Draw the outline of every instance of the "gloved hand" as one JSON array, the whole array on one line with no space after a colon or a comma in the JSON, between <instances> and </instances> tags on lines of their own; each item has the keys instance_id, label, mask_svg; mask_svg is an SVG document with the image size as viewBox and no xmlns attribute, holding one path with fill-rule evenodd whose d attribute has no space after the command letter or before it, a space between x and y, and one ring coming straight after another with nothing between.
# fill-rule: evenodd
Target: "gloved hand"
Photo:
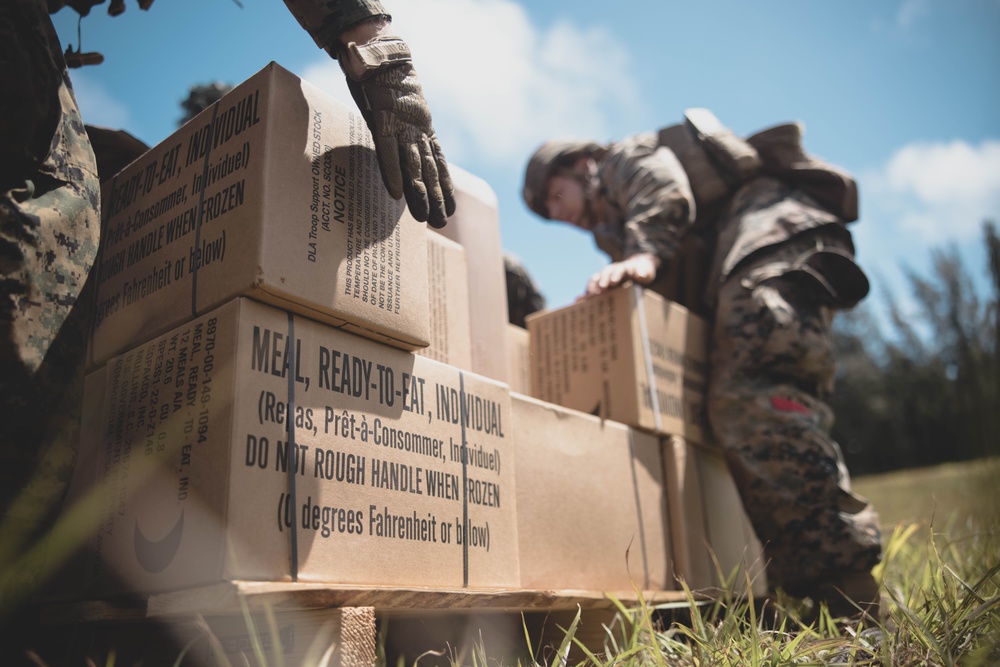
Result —
<instances>
[{"instance_id":1,"label":"gloved hand","mask_svg":"<svg viewBox=\"0 0 1000 667\"><path fill-rule=\"evenodd\" d=\"M391 196L397 199L404 195L412 215L419 221L427 221L433 228L445 227L447 217L455 212L453 185L443 153L432 126L430 110L425 100L405 44L398 37L381 37L364 45L348 44L344 51L338 54L338 60L347 77L348 86L372 133L384 184Z\"/></svg>"},{"instance_id":2,"label":"gloved hand","mask_svg":"<svg viewBox=\"0 0 1000 667\"><path fill-rule=\"evenodd\" d=\"M651 253L641 253L632 256L623 261L611 263L593 275L588 283L585 296L596 296L616 287L629 280L645 285L651 283L656 277L661 261L659 257Z\"/></svg>"},{"instance_id":3,"label":"gloved hand","mask_svg":"<svg viewBox=\"0 0 1000 667\"><path fill-rule=\"evenodd\" d=\"M125 11L125 4L124 0L112 0L108 10L109 15L114 16L119 15ZM141 9L147 10L154 0L137 0L138 3Z\"/></svg>"},{"instance_id":4,"label":"gloved hand","mask_svg":"<svg viewBox=\"0 0 1000 667\"><path fill-rule=\"evenodd\" d=\"M64 54L64 59L68 68L77 68L88 65L97 65L103 63L104 57L100 52L82 52L82 45L78 44L76 51L68 44ZM104 3L106 0L46 0L47 10L50 14L55 13L64 7L69 6L82 17L88 16L92 7ZM125 11L125 0L112 0L107 13L112 16L117 16ZM136 0L142 10L148 9L155 0Z\"/></svg>"},{"instance_id":5,"label":"gloved hand","mask_svg":"<svg viewBox=\"0 0 1000 667\"><path fill-rule=\"evenodd\" d=\"M49 14L54 13L65 6L69 6L82 16L87 16L93 6L104 3L107 0L47 0L47 7ZM112 0L108 9L108 14L112 16L117 16L125 11L125 5L124 0ZM149 8L154 0L136 0L141 9L145 10Z\"/></svg>"}]
</instances>

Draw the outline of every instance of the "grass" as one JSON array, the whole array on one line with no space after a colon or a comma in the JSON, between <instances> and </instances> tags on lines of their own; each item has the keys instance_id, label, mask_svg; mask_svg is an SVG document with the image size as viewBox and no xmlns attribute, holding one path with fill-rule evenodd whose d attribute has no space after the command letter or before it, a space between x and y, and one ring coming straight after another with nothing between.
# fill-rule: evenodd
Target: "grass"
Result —
<instances>
[{"instance_id":1,"label":"grass","mask_svg":"<svg viewBox=\"0 0 1000 667\"><path fill-rule=\"evenodd\" d=\"M832 618L824 606L815 610L810 603L781 596L762 601L742 594L750 588L745 573L733 572L719 597L706 602L688 592L686 604L658 607L642 603L630 608L618 602L613 620L603 623L603 633L583 632L588 616L580 613L566 624L550 648L534 647L525 624L525 650L518 655L490 655L490 645L480 638L462 652L454 648L439 655L425 655L409 663L415 667L441 663L477 667L673 667L697 666L860 665L952 667L983 667L1000 665L1000 513L997 508L1000 459L932 470L920 470L858 480L857 489L873 500L883 516L885 556L874 572L883 590L884 618ZM250 665L281 665L255 641ZM309 665L325 664L321 654L329 642L322 642ZM379 647L380 664L386 664L384 644ZM278 636L269 614L270 636ZM230 664L219 652L217 664ZM113 653L104 664L116 665Z\"/></svg>"},{"instance_id":2,"label":"grass","mask_svg":"<svg viewBox=\"0 0 1000 667\"><path fill-rule=\"evenodd\" d=\"M854 490L872 501L879 513L882 525L891 531L892 527L905 523L934 523L943 528L949 523L947 533L973 519L981 524L1000 521L1000 458L972 462L943 464L938 466L904 470L878 475L855 478Z\"/></svg>"},{"instance_id":3,"label":"grass","mask_svg":"<svg viewBox=\"0 0 1000 667\"><path fill-rule=\"evenodd\" d=\"M632 609L620 605L615 621L606 625L602 646L577 641L577 622L567 628L558 654L540 662L533 652L526 664L532 667L637 667L835 665L982 667L1000 665L1000 482L1000 459L909 471L858 480L856 489L873 500L883 519L885 553L875 573L883 591L884 617L879 619L832 619L825 607L813 610L809 602L782 597L762 602L739 594L750 586L734 572L724 593L707 604L698 604L692 595L682 612L640 605ZM505 664L501 658L473 660L474 667ZM565 660L570 645L577 646L579 659ZM486 656L481 647L473 655Z\"/></svg>"},{"instance_id":4,"label":"grass","mask_svg":"<svg viewBox=\"0 0 1000 667\"><path fill-rule=\"evenodd\" d=\"M543 664L531 658L529 665L636 666L725 666L832 665L939 666L986 667L1000 664L1000 536L996 525L951 539L931 526L914 523L897 525L887 540L885 558L875 572L883 587L887 616L883 619L833 619L824 607L816 611L805 602L780 597L765 602L734 594L750 584L732 578L726 592L705 606L690 597L682 619L651 607L620 608L615 622L607 626L603 646L576 644L583 658L571 662L553 658ZM576 624L566 630L566 641L575 642ZM565 642L558 655L567 655Z\"/></svg>"}]
</instances>

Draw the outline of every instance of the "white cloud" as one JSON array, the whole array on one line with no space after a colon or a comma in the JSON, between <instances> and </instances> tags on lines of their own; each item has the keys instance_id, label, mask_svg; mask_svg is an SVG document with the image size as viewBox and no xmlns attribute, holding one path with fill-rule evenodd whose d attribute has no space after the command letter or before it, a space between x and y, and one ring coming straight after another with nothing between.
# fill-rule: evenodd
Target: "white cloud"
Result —
<instances>
[{"instance_id":1,"label":"white cloud","mask_svg":"<svg viewBox=\"0 0 1000 667\"><path fill-rule=\"evenodd\" d=\"M74 92L81 115L87 124L117 129L131 127L130 114L127 105L114 99L100 83L82 70L72 70L71 77Z\"/></svg>"},{"instance_id":2,"label":"white cloud","mask_svg":"<svg viewBox=\"0 0 1000 667\"><path fill-rule=\"evenodd\" d=\"M601 141L610 139L611 118L641 113L644 109L637 86L631 74L627 49L602 28L582 28L564 19L545 29L534 26L522 6L512 0L410 0L392 5L394 29L410 44L418 73L434 115L435 128L449 158L459 163L474 158L501 164L517 161L518 169L540 142L556 137L592 138ZM350 100L336 63L324 60L304 70L303 77L342 99Z\"/></svg>"},{"instance_id":3,"label":"white cloud","mask_svg":"<svg viewBox=\"0 0 1000 667\"><path fill-rule=\"evenodd\" d=\"M959 139L946 143L914 143L899 149L879 172L869 174L863 178L863 195L879 213L879 218L892 218L899 233L915 236L925 243L938 243L948 240L967 240L979 234L983 219L1000 219L1000 140L986 140L975 146Z\"/></svg>"}]
</instances>

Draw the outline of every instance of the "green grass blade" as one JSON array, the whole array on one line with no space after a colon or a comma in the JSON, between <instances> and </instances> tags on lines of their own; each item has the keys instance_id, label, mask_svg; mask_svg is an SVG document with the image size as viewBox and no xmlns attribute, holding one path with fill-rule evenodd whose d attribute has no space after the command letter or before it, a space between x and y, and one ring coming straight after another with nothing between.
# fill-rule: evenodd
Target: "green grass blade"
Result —
<instances>
[{"instance_id":1,"label":"green grass blade","mask_svg":"<svg viewBox=\"0 0 1000 667\"><path fill-rule=\"evenodd\" d=\"M582 615L582 608L578 605L576 614L568 629L565 631L565 635L557 651L560 663L564 667L568 664L569 651L572 645L573 640Z\"/></svg>"}]
</instances>

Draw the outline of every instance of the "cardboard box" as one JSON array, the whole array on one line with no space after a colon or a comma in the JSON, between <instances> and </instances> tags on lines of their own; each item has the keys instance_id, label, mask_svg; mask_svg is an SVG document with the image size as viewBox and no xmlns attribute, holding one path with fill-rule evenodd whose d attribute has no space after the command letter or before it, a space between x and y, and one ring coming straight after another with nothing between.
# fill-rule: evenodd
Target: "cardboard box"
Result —
<instances>
[{"instance_id":1,"label":"cardboard box","mask_svg":"<svg viewBox=\"0 0 1000 667\"><path fill-rule=\"evenodd\" d=\"M508 323L506 339L507 343L508 369L508 383L512 391L524 394L531 395L531 372L530 337L527 330L516 325Z\"/></svg>"},{"instance_id":2,"label":"cardboard box","mask_svg":"<svg viewBox=\"0 0 1000 667\"><path fill-rule=\"evenodd\" d=\"M683 438L674 436L663 439L665 474L670 495L669 502L675 565L678 576L683 577L692 590L719 589L730 576L735 576L735 591L745 591L748 573L752 582L751 591L757 596L767 595L766 561L762 547L743 508L739 494L723 458L719 452L685 442Z\"/></svg>"},{"instance_id":3,"label":"cardboard box","mask_svg":"<svg viewBox=\"0 0 1000 667\"><path fill-rule=\"evenodd\" d=\"M242 297L107 362L99 430L82 443L74 490L102 489L99 525L75 574L88 596L178 589L227 580L305 581L378 586L510 588L518 585L516 501L509 393L505 385L266 306Z\"/></svg>"},{"instance_id":4,"label":"cardboard box","mask_svg":"<svg viewBox=\"0 0 1000 667\"><path fill-rule=\"evenodd\" d=\"M472 371L490 378L506 382L508 369L505 332L508 319L506 280L500 231L500 223L497 196L487 182L455 165L448 164L456 192L456 211L444 228L436 231L465 247L468 266L469 307L471 322L472 356Z\"/></svg>"},{"instance_id":5,"label":"cardboard box","mask_svg":"<svg viewBox=\"0 0 1000 667\"><path fill-rule=\"evenodd\" d=\"M605 591L660 590L673 588L670 563L670 542L661 450L658 438L635 429L514 393L512 400L517 485L518 531L522 588L531 589L557 589Z\"/></svg>"},{"instance_id":6,"label":"cardboard box","mask_svg":"<svg viewBox=\"0 0 1000 667\"><path fill-rule=\"evenodd\" d=\"M98 295L90 361L93 365L243 294L392 345L412 349L428 345L427 279L425 225L414 221L401 201L392 200L382 184L371 137L362 117L273 62L107 182L102 192L103 228L101 254L97 263Z\"/></svg>"},{"instance_id":7,"label":"cardboard box","mask_svg":"<svg viewBox=\"0 0 1000 667\"><path fill-rule=\"evenodd\" d=\"M415 353L469 371L472 366L471 356L472 352L467 261L463 247L439 234L428 231L427 236L430 336L430 346L419 349Z\"/></svg>"},{"instance_id":8,"label":"cardboard box","mask_svg":"<svg viewBox=\"0 0 1000 667\"><path fill-rule=\"evenodd\" d=\"M705 322L682 307L634 284L558 309L528 315L527 322L530 335L532 394L541 399L661 434L676 434L698 443L707 434L704 397L707 374L707 327Z\"/></svg>"}]
</instances>

